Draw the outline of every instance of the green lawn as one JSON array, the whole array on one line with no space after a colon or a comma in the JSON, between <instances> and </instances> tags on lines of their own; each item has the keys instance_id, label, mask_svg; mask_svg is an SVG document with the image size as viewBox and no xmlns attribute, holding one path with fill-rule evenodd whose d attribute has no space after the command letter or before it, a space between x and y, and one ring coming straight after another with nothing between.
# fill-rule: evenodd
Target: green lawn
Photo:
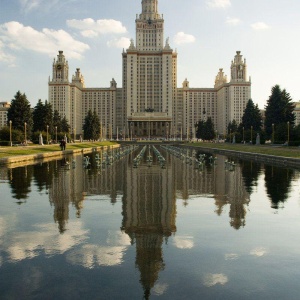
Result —
<instances>
[{"instance_id":1,"label":"green lawn","mask_svg":"<svg viewBox=\"0 0 300 300\"><path fill-rule=\"evenodd\" d=\"M199 147L212 148L216 148L221 149L255 153L278 156L287 157L300 158L300 148L296 147L270 146L264 145L259 146L253 145L232 144L224 143L191 143L186 145ZM0 158L23 155L37 154L57 151L61 151L59 145L46 145L42 146L38 145L31 145L29 146L0 147ZM85 143L67 144L67 150L71 150L78 149L98 147L105 146L114 145L117 143L109 142L83 142Z\"/></svg>"},{"instance_id":2,"label":"green lawn","mask_svg":"<svg viewBox=\"0 0 300 300\"><path fill-rule=\"evenodd\" d=\"M266 145L262 145L258 146L254 145L231 144L226 143L191 143L187 145L194 146L196 146L208 148L215 148L220 149L237 151L244 152L256 153L270 155L288 157L296 158L300 158L300 148L296 147L276 146Z\"/></svg>"},{"instance_id":3,"label":"green lawn","mask_svg":"<svg viewBox=\"0 0 300 300\"><path fill-rule=\"evenodd\" d=\"M0 147L0 158L15 156L24 155L36 154L43 153L47 153L51 152L60 151L60 148L58 144L54 145L46 145L42 146L38 145L20 146L6 147ZM85 143L67 144L66 150L71 150L89 148L114 145L117 143L109 142L83 142Z\"/></svg>"}]
</instances>

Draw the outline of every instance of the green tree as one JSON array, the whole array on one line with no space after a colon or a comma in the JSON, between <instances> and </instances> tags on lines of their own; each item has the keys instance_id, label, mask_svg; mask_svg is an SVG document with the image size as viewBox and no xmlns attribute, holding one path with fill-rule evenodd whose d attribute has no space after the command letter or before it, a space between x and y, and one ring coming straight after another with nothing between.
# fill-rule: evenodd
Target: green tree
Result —
<instances>
[{"instance_id":1,"label":"green tree","mask_svg":"<svg viewBox=\"0 0 300 300\"><path fill-rule=\"evenodd\" d=\"M196 134L196 138L199 139L203 139L204 135L205 125L203 120L200 121L199 121L195 124Z\"/></svg>"},{"instance_id":2,"label":"green tree","mask_svg":"<svg viewBox=\"0 0 300 300\"><path fill-rule=\"evenodd\" d=\"M38 102L34 108L33 113L33 132L40 132L44 130L44 105L40 98L38 101Z\"/></svg>"},{"instance_id":3,"label":"green tree","mask_svg":"<svg viewBox=\"0 0 300 300\"><path fill-rule=\"evenodd\" d=\"M10 108L8 110L7 114L8 122L8 126L11 119L12 123L12 128L18 130L22 132L24 132L25 128L25 122L26 124L27 137L28 135L29 137L33 126L33 121L31 107L29 102L27 99L26 95L21 93L19 90L14 97L14 99L12 99Z\"/></svg>"},{"instance_id":4,"label":"green tree","mask_svg":"<svg viewBox=\"0 0 300 300\"><path fill-rule=\"evenodd\" d=\"M94 110L94 112L93 114L91 110L89 110L87 116L85 117L85 121L83 127L85 139L93 140L97 140L99 139L100 131L100 121L98 116Z\"/></svg>"},{"instance_id":5,"label":"green tree","mask_svg":"<svg viewBox=\"0 0 300 300\"><path fill-rule=\"evenodd\" d=\"M230 121L227 128L228 132L226 133L231 134L229 133L233 134L237 132L238 130L238 126L236 120L232 120L231 123Z\"/></svg>"},{"instance_id":6,"label":"green tree","mask_svg":"<svg viewBox=\"0 0 300 300\"><path fill-rule=\"evenodd\" d=\"M212 121L211 117L208 117L207 121L204 122L203 120L200 121L195 124L196 131L196 135L197 139L210 140L214 139L215 137L214 125Z\"/></svg>"},{"instance_id":7,"label":"green tree","mask_svg":"<svg viewBox=\"0 0 300 300\"><path fill-rule=\"evenodd\" d=\"M70 126L67 119L66 120L66 116L64 116L61 121L61 132L68 133L70 132Z\"/></svg>"},{"instance_id":8,"label":"green tree","mask_svg":"<svg viewBox=\"0 0 300 300\"><path fill-rule=\"evenodd\" d=\"M24 132L20 131L21 130L12 129L11 134L12 138L12 142L15 142L20 143L24 141ZM3 127L0 131L0 140L2 141L9 142L10 140L10 128L8 127Z\"/></svg>"},{"instance_id":9,"label":"green tree","mask_svg":"<svg viewBox=\"0 0 300 300\"><path fill-rule=\"evenodd\" d=\"M207 121L205 122L204 139L205 140L211 140L215 138L215 134L214 125L212 121L211 117L208 117Z\"/></svg>"},{"instance_id":10,"label":"green tree","mask_svg":"<svg viewBox=\"0 0 300 300\"><path fill-rule=\"evenodd\" d=\"M53 127L57 127L57 132L62 132L62 121L61 116L60 116L58 111L56 109L53 114Z\"/></svg>"},{"instance_id":11,"label":"green tree","mask_svg":"<svg viewBox=\"0 0 300 300\"><path fill-rule=\"evenodd\" d=\"M44 107L44 112L43 116L44 120L44 130L46 130L47 126L49 126L48 128L50 133L52 133L54 132L53 123L53 113L52 106L46 99Z\"/></svg>"},{"instance_id":12,"label":"green tree","mask_svg":"<svg viewBox=\"0 0 300 300\"><path fill-rule=\"evenodd\" d=\"M244 127L244 130L250 130L252 125L254 131L259 132L261 131L262 125L262 118L257 104L255 105L251 98L249 100L244 111L244 113L242 119L241 127Z\"/></svg>"},{"instance_id":13,"label":"green tree","mask_svg":"<svg viewBox=\"0 0 300 300\"><path fill-rule=\"evenodd\" d=\"M293 112L294 110L294 105L290 96L286 91L281 89L279 85L275 85L271 90L271 94L267 102L265 109L265 130L267 135L271 138L272 130L272 123L276 127L280 124L289 122L292 129L295 121L295 116Z\"/></svg>"}]
</instances>

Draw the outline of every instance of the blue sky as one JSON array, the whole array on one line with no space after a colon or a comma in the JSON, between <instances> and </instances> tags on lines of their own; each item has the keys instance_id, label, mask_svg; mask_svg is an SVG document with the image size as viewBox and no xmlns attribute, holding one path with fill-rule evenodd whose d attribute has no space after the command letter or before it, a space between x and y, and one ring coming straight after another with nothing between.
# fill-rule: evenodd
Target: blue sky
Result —
<instances>
[{"instance_id":1,"label":"blue sky","mask_svg":"<svg viewBox=\"0 0 300 300\"><path fill-rule=\"evenodd\" d=\"M87 87L107 87L113 77L121 87L122 66L121 54L124 47L126 48L131 38L135 38L135 18L141 11L141 0L4 0L0 0L0 101L10 101L18 90L25 92L33 107L39 99L46 100L48 96L48 79L51 74L53 60L59 50L63 50L69 62L70 79L77 67L81 68ZM252 79L252 99L263 109L270 94L271 87L278 84L290 93L294 101L300 101L300 0L159 0L159 13L164 15L165 23L165 38L169 37L171 46L178 51L178 87L186 77L192 87L212 87L219 68L223 68L229 78L230 72L230 63L239 49L247 60L248 72Z\"/></svg>"}]
</instances>

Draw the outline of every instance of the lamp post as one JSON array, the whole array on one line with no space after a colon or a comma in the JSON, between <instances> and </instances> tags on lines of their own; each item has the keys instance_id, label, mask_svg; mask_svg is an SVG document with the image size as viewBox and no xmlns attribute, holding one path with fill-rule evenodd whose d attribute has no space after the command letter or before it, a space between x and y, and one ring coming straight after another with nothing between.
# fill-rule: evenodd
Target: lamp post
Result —
<instances>
[{"instance_id":1,"label":"lamp post","mask_svg":"<svg viewBox=\"0 0 300 300\"><path fill-rule=\"evenodd\" d=\"M55 138L56 136L55 141L57 144L57 126L55 126Z\"/></svg>"},{"instance_id":2,"label":"lamp post","mask_svg":"<svg viewBox=\"0 0 300 300\"><path fill-rule=\"evenodd\" d=\"M151 126L150 123L151 125L150 120L150 112L149 115L149 141L151 137Z\"/></svg>"},{"instance_id":3,"label":"lamp post","mask_svg":"<svg viewBox=\"0 0 300 300\"><path fill-rule=\"evenodd\" d=\"M274 123L272 123L272 143L273 145L275 140L274 137L275 132L274 129Z\"/></svg>"},{"instance_id":4,"label":"lamp post","mask_svg":"<svg viewBox=\"0 0 300 300\"><path fill-rule=\"evenodd\" d=\"M181 127L181 131L180 132L181 136L180 140L182 141L183 137L183 133L182 124Z\"/></svg>"},{"instance_id":5,"label":"lamp post","mask_svg":"<svg viewBox=\"0 0 300 300\"><path fill-rule=\"evenodd\" d=\"M287 146L289 146L290 132L290 123L288 120L287 125L287 131L288 137L287 142Z\"/></svg>"},{"instance_id":6,"label":"lamp post","mask_svg":"<svg viewBox=\"0 0 300 300\"><path fill-rule=\"evenodd\" d=\"M187 127L186 135L187 133L186 139L188 142L189 136L189 127Z\"/></svg>"},{"instance_id":7,"label":"lamp post","mask_svg":"<svg viewBox=\"0 0 300 300\"><path fill-rule=\"evenodd\" d=\"M168 140L168 133L169 127L169 123L166 123L166 140Z\"/></svg>"},{"instance_id":8,"label":"lamp post","mask_svg":"<svg viewBox=\"0 0 300 300\"><path fill-rule=\"evenodd\" d=\"M253 135L252 137L253 133L253 126L251 126L251 143L252 145L252 141Z\"/></svg>"},{"instance_id":9,"label":"lamp post","mask_svg":"<svg viewBox=\"0 0 300 300\"><path fill-rule=\"evenodd\" d=\"M243 144L245 140L244 131L244 126L243 128Z\"/></svg>"},{"instance_id":10,"label":"lamp post","mask_svg":"<svg viewBox=\"0 0 300 300\"><path fill-rule=\"evenodd\" d=\"M10 131L10 146L12 146L12 122L10 119L9 123Z\"/></svg>"},{"instance_id":11,"label":"lamp post","mask_svg":"<svg viewBox=\"0 0 300 300\"><path fill-rule=\"evenodd\" d=\"M47 127L47 144L49 144L49 140L48 135L49 125L45 126Z\"/></svg>"},{"instance_id":12,"label":"lamp post","mask_svg":"<svg viewBox=\"0 0 300 300\"><path fill-rule=\"evenodd\" d=\"M176 128L174 123L173 128L173 132L174 142L176 139Z\"/></svg>"},{"instance_id":13,"label":"lamp post","mask_svg":"<svg viewBox=\"0 0 300 300\"><path fill-rule=\"evenodd\" d=\"M110 141L112 141L113 130L112 125L112 124L109 125L110 129Z\"/></svg>"},{"instance_id":14,"label":"lamp post","mask_svg":"<svg viewBox=\"0 0 300 300\"><path fill-rule=\"evenodd\" d=\"M25 145L27 145L27 129L26 131L27 127L26 129L27 125L27 124L25 121L24 126L25 140Z\"/></svg>"},{"instance_id":15,"label":"lamp post","mask_svg":"<svg viewBox=\"0 0 300 300\"><path fill-rule=\"evenodd\" d=\"M102 133L103 133L102 130L103 132L102 121L100 124L100 141L102 141L103 136Z\"/></svg>"}]
</instances>

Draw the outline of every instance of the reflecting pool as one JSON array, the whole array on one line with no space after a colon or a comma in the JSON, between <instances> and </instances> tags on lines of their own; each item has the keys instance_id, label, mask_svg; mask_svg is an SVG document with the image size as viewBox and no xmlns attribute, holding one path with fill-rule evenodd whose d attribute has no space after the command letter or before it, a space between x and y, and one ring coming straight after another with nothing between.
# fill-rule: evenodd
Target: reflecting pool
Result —
<instances>
[{"instance_id":1,"label":"reflecting pool","mask_svg":"<svg viewBox=\"0 0 300 300\"><path fill-rule=\"evenodd\" d=\"M201 166L177 156L157 146L159 152L165 160L163 165L153 149L147 149L135 168L136 158L142 147L123 157L107 164L109 154L100 153L100 164L95 153L89 155L89 164L85 164L82 156L69 157L63 160L16 168L0 168L0 299L223 299L299 299L300 289L300 226L299 171L218 156L215 161L205 158ZM200 154L186 149L187 157ZM232 162L232 167L227 167L228 162Z\"/></svg>"}]
</instances>

